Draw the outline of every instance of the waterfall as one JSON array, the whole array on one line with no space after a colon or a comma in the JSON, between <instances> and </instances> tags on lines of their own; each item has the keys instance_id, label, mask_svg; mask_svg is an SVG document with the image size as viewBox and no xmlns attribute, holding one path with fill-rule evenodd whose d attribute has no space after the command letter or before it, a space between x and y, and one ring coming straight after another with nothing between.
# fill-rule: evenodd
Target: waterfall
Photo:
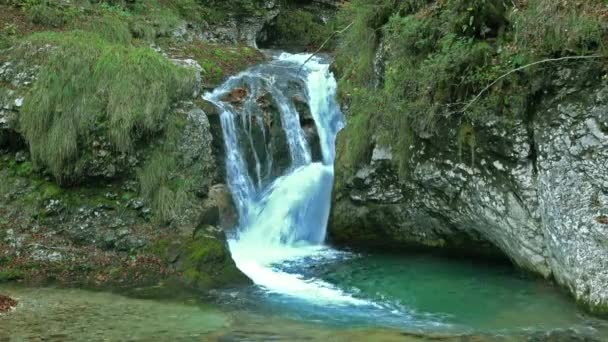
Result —
<instances>
[{"instance_id":1,"label":"waterfall","mask_svg":"<svg viewBox=\"0 0 608 342\"><path fill-rule=\"evenodd\" d=\"M323 246L329 214L334 173L335 143L336 135L344 125L343 116L335 98L337 85L328 64L318 57L305 54L283 54L266 64L255 67L231 78L204 98L219 107L225 144L227 177L240 217L237 233L229 238L230 249L237 266L257 284L268 291L313 300L323 298L336 302L355 304L361 301L322 281L305 280L303 276L282 271L280 264L325 253L329 250ZM303 127L306 121L296 103L298 99L305 103L315 127ZM313 146L311 136L305 130L316 131L319 146ZM282 144L288 156L282 155L277 144ZM315 148L320 150L320 157L315 158Z\"/></svg>"}]
</instances>

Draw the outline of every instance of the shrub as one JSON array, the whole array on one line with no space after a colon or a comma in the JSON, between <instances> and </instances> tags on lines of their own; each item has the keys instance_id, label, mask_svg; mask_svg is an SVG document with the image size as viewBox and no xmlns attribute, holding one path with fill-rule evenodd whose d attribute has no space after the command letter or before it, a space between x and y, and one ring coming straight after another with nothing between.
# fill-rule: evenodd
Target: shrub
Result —
<instances>
[{"instance_id":1,"label":"shrub","mask_svg":"<svg viewBox=\"0 0 608 342\"><path fill-rule=\"evenodd\" d=\"M606 4L599 0L591 0L580 2L576 2L560 0L529 0L522 10L513 12L511 18L514 27L516 43L522 48L541 55L570 54L585 54L596 50L603 45L606 35L607 26L604 18L600 16L602 7L606 11Z\"/></svg>"}]
</instances>

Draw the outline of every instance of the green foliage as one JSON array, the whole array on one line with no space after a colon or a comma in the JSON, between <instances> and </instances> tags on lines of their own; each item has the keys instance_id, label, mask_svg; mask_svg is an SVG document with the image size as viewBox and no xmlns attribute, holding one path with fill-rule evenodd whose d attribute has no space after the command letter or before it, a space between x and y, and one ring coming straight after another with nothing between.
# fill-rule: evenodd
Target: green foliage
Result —
<instances>
[{"instance_id":1,"label":"green foliage","mask_svg":"<svg viewBox=\"0 0 608 342\"><path fill-rule=\"evenodd\" d=\"M78 28L87 31L95 33L108 42L120 44L127 44L131 43L132 35L129 27L129 23L124 16L113 14L101 14L103 15L84 18L82 22L77 25Z\"/></svg>"},{"instance_id":2,"label":"green foliage","mask_svg":"<svg viewBox=\"0 0 608 342\"><path fill-rule=\"evenodd\" d=\"M45 0L26 0L23 5L26 15L30 22L50 28L58 28L63 26L80 15L80 8L61 1Z\"/></svg>"},{"instance_id":3,"label":"green foliage","mask_svg":"<svg viewBox=\"0 0 608 342\"><path fill-rule=\"evenodd\" d=\"M531 0L515 9L512 2L498 0L448 0L439 2L420 0L393 1L385 0L356 0L342 10L342 20L354 23L350 31L345 32L338 49L337 66L342 76L340 82L343 93L364 94L365 100L358 100L355 95L346 99L354 114L344 135L360 136L364 139L371 137L390 144L402 172L406 172L412 143L419 137L432 137L440 120L460 117L466 123L463 136L459 136L461 147L473 150L476 143L474 127L478 122L490 120L507 122L514 116L525 112L531 97L539 90L534 80L543 77L533 69L515 73L496 84L463 113L462 109L485 87L500 76L518 67L543 58L596 53L603 48L607 30L600 14L607 6L598 0L589 1L585 3L547 0ZM357 148L345 155L347 165L356 165L370 152ZM379 56L383 61L379 76L374 74L374 59L378 50L380 35L383 43Z\"/></svg>"},{"instance_id":4,"label":"green foliage","mask_svg":"<svg viewBox=\"0 0 608 342\"><path fill-rule=\"evenodd\" d=\"M304 47L317 49L328 39L332 36L334 26L330 23L326 24L322 22L311 12L301 9L296 9L287 7L282 10L277 18L276 25L276 35L273 39L280 44L291 44L304 46ZM328 42L324 48L331 49L334 42Z\"/></svg>"},{"instance_id":5,"label":"green foliage","mask_svg":"<svg viewBox=\"0 0 608 342\"><path fill-rule=\"evenodd\" d=\"M152 157L137 174L140 186L140 193L152 207L157 218L162 222L168 222L178 217L187 204L188 199L188 195L186 187L175 182L176 164L175 156L170 151L160 151L155 153Z\"/></svg>"},{"instance_id":6,"label":"green foliage","mask_svg":"<svg viewBox=\"0 0 608 342\"><path fill-rule=\"evenodd\" d=\"M172 43L169 47L175 55L184 58L191 58L197 61L203 67L203 80L206 86L216 86L228 77L241 71L254 64L259 63L265 59L265 56L257 50L246 46L229 46L214 44L204 43L200 41L195 41L183 44L178 44Z\"/></svg>"},{"instance_id":7,"label":"green foliage","mask_svg":"<svg viewBox=\"0 0 608 342\"><path fill-rule=\"evenodd\" d=\"M378 29L382 26L393 8L394 1L390 0L353 0L352 2L344 6L339 15L338 22L342 25L347 25L352 22L352 26L343 36L337 49L336 66L343 71L344 77L355 83L368 86L373 78L373 61L379 38L379 33Z\"/></svg>"},{"instance_id":8,"label":"green foliage","mask_svg":"<svg viewBox=\"0 0 608 342\"><path fill-rule=\"evenodd\" d=\"M14 41L15 36L17 32L16 30L16 26L13 24L7 24L3 27L0 27L0 50L5 49L11 47Z\"/></svg>"},{"instance_id":9,"label":"green foliage","mask_svg":"<svg viewBox=\"0 0 608 342\"><path fill-rule=\"evenodd\" d=\"M240 17L245 17L262 14L266 9L264 8L265 4L265 0L197 0L200 5L201 5L204 19L212 23L220 23L226 20L229 12Z\"/></svg>"},{"instance_id":10,"label":"green foliage","mask_svg":"<svg viewBox=\"0 0 608 342\"><path fill-rule=\"evenodd\" d=\"M606 9L606 1L596 0L590 0L582 2L577 2L553 0L530 0L523 11L513 12L511 18L513 22L516 43L523 49L529 50L535 53L544 55L565 54L583 54L595 51L604 44L607 28L605 18L600 16L602 7Z\"/></svg>"},{"instance_id":11,"label":"green foliage","mask_svg":"<svg viewBox=\"0 0 608 342\"><path fill-rule=\"evenodd\" d=\"M25 102L20 120L21 128L29 144L33 160L37 165L47 167L60 182L72 181L78 178L81 172L79 162L83 155L82 148L96 135L106 135L118 151L129 151L138 139L162 130L170 104L190 91L194 78L193 71L177 67L149 48L139 48L111 44L94 34L76 31L69 33L49 33L35 34L24 45L38 46L49 43L55 46Z\"/></svg>"},{"instance_id":12,"label":"green foliage","mask_svg":"<svg viewBox=\"0 0 608 342\"><path fill-rule=\"evenodd\" d=\"M0 283L19 280L24 278L25 275L23 271L17 270L2 270L4 271L0 271Z\"/></svg>"}]
</instances>

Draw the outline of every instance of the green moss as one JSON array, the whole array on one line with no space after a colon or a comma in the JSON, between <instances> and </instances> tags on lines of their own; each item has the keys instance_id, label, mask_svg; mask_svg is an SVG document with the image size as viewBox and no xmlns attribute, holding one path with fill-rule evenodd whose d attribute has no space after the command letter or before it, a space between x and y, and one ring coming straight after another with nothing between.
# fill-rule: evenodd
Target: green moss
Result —
<instances>
[{"instance_id":1,"label":"green moss","mask_svg":"<svg viewBox=\"0 0 608 342\"><path fill-rule=\"evenodd\" d=\"M470 164L473 165L475 164L475 150L477 143L477 139L475 134L475 130L473 126L469 124L465 124L460 127L458 134L459 157L462 161L463 155L463 151L465 148L469 150L470 154Z\"/></svg>"},{"instance_id":2,"label":"green moss","mask_svg":"<svg viewBox=\"0 0 608 342\"><path fill-rule=\"evenodd\" d=\"M246 279L243 274L239 272L231 258L227 247L223 241L214 238L203 236L199 236L186 244L184 248L183 263L183 275L186 280L200 288L206 289L221 286L243 283Z\"/></svg>"},{"instance_id":3,"label":"green moss","mask_svg":"<svg viewBox=\"0 0 608 342\"><path fill-rule=\"evenodd\" d=\"M2 50L11 47L13 44L17 33L17 29L16 25L9 23L5 23L3 27L1 21L0 23L0 50Z\"/></svg>"},{"instance_id":4,"label":"green moss","mask_svg":"<svg viewBox=\"0 0 608 342\"><path fill-rule=\"evenodd\" d=\"M63 193L63 191L60 187L55 184L51 183L45 183L43 184L42 184L39 190L41 200L56 199L60 197Z\"/></svg>"},{"instance_id":5,"label":"green moss","mask_svg":"<svg viewBox=\"0 0 608 342\"><path fill-rule=\"evenodd\" d=\"M172 50L178 57L185 58L191 58L197 61L203 67L203 81L206 87L211 87L216 86L228 77L237 73L252 65L259 63L265 60L265 56L255 49L245 46L230 46L215 44L204 43L200 41L195 41L191 42L178 44L166 44L167 48Z\"/></svg>"},{"instance_id":6,"label":"green moss","mask_svg":"<svg viewBox=\"0 0 608 342\"><path fill-rule=\"evenodd\" d=\"M160 131L164 128L168 110L172 102L191 93L195 72L176 66L149 48L139 48L108 43L96 34L75 31L68 33L49 33L35 34L21 45L25 49L46 44L55 45L42 69L37 80L26 99L20 119L21 128L29 144L34 163L47 168L61 182L75 181L80 177L79 160L83 155L83 147L96 135L106 135L118 151L130 151L135 141Z\"/></svg>"},{"instance_id":7,"label":"green moss","mask_svg":"<svg viewBox=\"0 0 608 342\"><path fill-rule=\"evenodd\" d=\"M353 173L359 165L369 161L371 156L372 144L370 133L372 132L369 127L370 123L370 116L356 114L349 118L349 127L340 134L338 145L338 158L337 165L349 174ZM353 113L356 113L356 105L353 109Z\"/></svg>"},{"instance_id":8,"label":"green moss","mask_svg":"<svg viewBox=\"0 0 608 342\"><path fill-rule=\"evenodd\" d=\"M608 304L592 304L586 299L580 298L576 298L576 302L579 307L584 310L596 316L602 317L604 318L608 318Z\"/></svg>"}]
</instances>

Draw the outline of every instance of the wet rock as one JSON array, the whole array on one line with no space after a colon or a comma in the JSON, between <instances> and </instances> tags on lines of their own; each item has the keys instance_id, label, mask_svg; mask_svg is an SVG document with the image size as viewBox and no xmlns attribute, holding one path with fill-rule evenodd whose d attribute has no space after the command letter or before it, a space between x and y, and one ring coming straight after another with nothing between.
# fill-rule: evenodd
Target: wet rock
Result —
<instances>
[{"instance_id":1,"label":"wet rock","mask_svg":"<svg viewBox=\"0 0 608 342\"><path fill-rule=\"evenodd\" d=\"M247 89L243 88L233 88L223 99L222 97L222 101L227 102L234 104L242 104L245 100L246 96L247 97L248 93Z\"/></svg>"}]
</instances>

